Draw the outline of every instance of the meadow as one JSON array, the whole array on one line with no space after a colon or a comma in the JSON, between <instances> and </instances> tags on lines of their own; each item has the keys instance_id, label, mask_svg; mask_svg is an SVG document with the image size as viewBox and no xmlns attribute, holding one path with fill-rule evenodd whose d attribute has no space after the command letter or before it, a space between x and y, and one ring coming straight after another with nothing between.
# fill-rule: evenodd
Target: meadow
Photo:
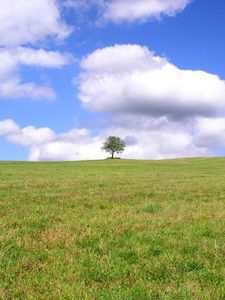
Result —
<instances>
[{"instance_id":1,"label":"meadow","mask_svg":"<svg viewBox=\"0 0 225 300\"><path fill-rule=\"evenodd\" d=\"M51 163L0 162L0 299L64 299L87 300L143 300L170 299L174 300L225 299L225 245L225 158L194 158L159 161L112 160Z\"/></svg>"}]
</instances>

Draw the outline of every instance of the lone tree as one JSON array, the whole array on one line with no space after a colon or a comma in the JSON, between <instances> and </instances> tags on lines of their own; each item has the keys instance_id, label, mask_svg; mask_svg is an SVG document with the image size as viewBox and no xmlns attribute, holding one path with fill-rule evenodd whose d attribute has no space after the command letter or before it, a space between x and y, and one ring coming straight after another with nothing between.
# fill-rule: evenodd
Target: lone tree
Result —
<instances>
[{"instance_id":1,"label":"lone tree","mask_svg":"<svg viewBox=\"0 0 225 300\"><path fill-rule=\"evenodd\" d=\"M124 151L125 147L126 146L125 141L118 137L114 136L109 136L104 143L102 147L102 151L103 150L110 153L111 155L111 157L113 160L115 152L116 153L122 153Z\"/></svg>"}]
</instances>

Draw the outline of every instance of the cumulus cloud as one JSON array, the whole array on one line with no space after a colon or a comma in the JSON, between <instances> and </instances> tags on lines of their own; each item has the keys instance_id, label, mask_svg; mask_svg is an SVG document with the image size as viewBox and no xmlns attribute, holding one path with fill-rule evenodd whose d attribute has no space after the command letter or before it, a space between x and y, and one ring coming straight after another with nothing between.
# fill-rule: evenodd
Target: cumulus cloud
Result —
<instances>
[{"instance_id":1,"label":"cumulus cloud","mask_svg":"<svg viewBox=\"0 0 225 300\"><path fill-rule=\"evenodd\" d=\"M45 85L39 86L32 82L23 82L22 77L19 72L22 65L50 68L58 68L64 66L70 61L71 57L67 54L54 51L48 51L41 48L37 49L38 45L43 42L47 43L49 38L62 40L68 36L71 32L71 28L64 23L61 17L59 2L55 0L34 0L30 1L24 0L0 0L0 59L1 63L0 76L0 98L11 98L26 97L40 99L54 99L56 96L52 88ZM34 45L36 49L32 48Z\"/></svg>"},{"instance_id":2,"label":"cumulus cloud","mask_svg":"<svg viewBox=\"0 0 225 300\"><path fill-rule=\"evenodd\" d=\"M26 127L22 128L10 119L0 121L0 136L4 137L8 142L28 148L30 152L28 159L34 161L51 161L74 160L93 159L104 158L104 155L101 150L102 141L99 136L92 137L88 129L79 129L75 128L65 133L57 134L54 131L47 127L41 128L37 128L30 125Z\"/></svg>"},{"instance_id":3,"label":"cumulus cloud","mask_svg":"<svg viewBox=\"0 0 225 300\"><path fill-rule=\"evenodd\" d=\"M151 117L145 116L123 115L118 116L115 116L111 123L106 127L102 133L106 136L112 135L121 136L126 142L127 147L125 153L125 157L129 158L154 159L160 159L181 157L207 156L211 155L211 151L210 146L201 145L196 145L194 141L195 136L191 133L195 130L197 120L188 120L184 122L169 119L166 117Z\"/></svg>"},{"instance_id":4,"label":"cumulus cloud","mask_svg":"<svg viewBox=\"0 0 225 300\"><path fill-rule=\"evenodd\" d=\"M161 57L155 56L148 48L137 45L131 45L117 45L96 50L82 60L81 65L84 70L79 79L79 96L85 108L91 109L96 112L111 113L125 113L151 115L167 115L174 118L180 118L200 115L206 116L215 114L223 109L225 102L225 81L221 80L218 76L199 70L183 70L178 68L166 59Z\"/></svg>"},{"instance_id":5,"label":"cumulus cloud","mask_svg":"<svg viewBox=\"0 0 225 300\"><path fill-rule=\"evenodd\" d=\"M63 21L61 17L59 8L56 0L34 0L30 1L24 0L1 0L0 3L0 46L16 46L28 44L34 44L47 38L50 37L56 38L62 40L70 34L71 30Z\"/></svg>"},{"instance_id":6,"label":"cumulus cloud","mask_svg":"<svg viewBox=\"0 0 225 300\"><path fill-rule=\"evenodd\" d=\"M70 161L81 160L100 159L104 158L104 154L100 151L101 145L98 141L91 140L87 143L78 143L61 141L57 141L57 140L52 142L43 144L39 146L32 147L30 152L29 159L31 161Z\"/></svg>"},{"instance_id":7,"label":"cumulus cloud","mask_svg":"<svg viewBox=\"0 0 225 300\"><path fill-rule=\"evenodd\" d=\"M19 67L23 65L30 66L35 66L49 68L58 68L63 66L67 64L70 60L70 56L67 54L60 53L56 51L47 51L43 49L39 49L37 50L29 48L23 47L19 47L14 49L10 49L4 48L0 49L0 59L1 63L0 76L0 97L5 98L11 98L26 97L38 99L46 98L47 99L53 99L56 97L55 93L52 88L45 86L38 86L33 83L23 83L20 78L19 71Z\"/></svg>"},{"instance_id":8,"label":"cumulus cloud","mask_svg":"<svg viewBox=\"0 0 225 300\"><path fill-rule=\"evenodd\" d=\"M21 128L14 121L10 119L7 119L0 122L0 136L4 136L9 142L14 143L18 145L25 146L31 146L39 144L42 144L53 140L55 136L55 134L51 129L47 128L36 128L32 126L28 126L23 128Z\"/></svg>"},{"instance_id":9,"label":"cumulus cloud","mask_svg":"<svg viewBox=\"0 0 225 300\"><path fill-rule=\"evenodd\" d=\"M32 126L28 126L28 127L23 128L18 132L12 133L8 135L7 136L7 140L12 143L14 143L18 145L27 146L39 145L50 141L54 139L54 133L51 129L47 128L36 128Z\"/></svg>"},{"instance_id":10,"label":"cumulus cloud","mask_svg":"<svg viewBox=\"0 0 225 300\"><path fill-rule=\"evenodd\" d=\"M64 2L67 7L72 7L80 11L80 9L86 10L92 8L90 7L96 6L98 9L99 20L104 21L109 21L117 23L126 22L130 23L138 21L139 22L144 22L150 19L160 19L164 15L169 16L173 16L185 9L188 4L192 2L192 0L128 0L67 0Z\"/></svg>"},{"instance_id":11,"label":"cumulus cloud","mask_svg":"<svg viewBox=\"0 0 225 300\"><path fill-rule=\"evenodd\" d=\"M52 88L47 86L38 86L32 82L24 83L19 74L19 70L22 65L47 67L61 67L68 63L70 59L68 55L57 52L49 51L42 49L37 49L41 45L47 45L49 39L62 41L72 33L72 28L66 24L62 17L65 6L70 7L74 7L78 12L82 8L86 9L95 6L101 19L108 20L115 22L125 21L132 22L138 20L144 21L152 17L159 17L164 14L167 15L173 15L184 8L191 1L187 0L140 0L135 1L127 0L94 0L90 1L72 0L34 0L30 1L24 0L0 0L0 21L1 25L0 30L0 59L2 63L0 73L0 98L15 98L22 97L54 99L56 95Z\"/></svg>"},{"instance_id":12,"label":"cumulus cloud","mask_svg":"<svg viewBox=\"0 0 225 300\"><path fill-rule=\"evenodd\" d=\"M30 66L36 66L48 68L59 68L67 64L71 61L72 58L69 54L65 53L61 53L57 51L47 51L43 49L39 49L37 50L30 48L20 47L15 51L10 52L12 56L17 62L17 63Z\"/></svg>"},{"instance_id":13,"label":"cumulus cloud","mask_svg":"<svg viewBox=\"0 0 225 300\"><path fill-rule=\"evenodd\" d=\"M32 83L22 83L19 78L15 77L14 79L13 77L1 82L0 83L0 97L5 98L16 98L27 97L30 99L38 99L36 100L43 99L52 100L56 98L56 94L54 90L52 88L45 86L37 86L36 84Z\"/></svg>"},{"instance_id":14,"label":"cumulus cloud","mask_svg":"<svg viewBox=\"0 0 225 300\"><path fill-rule=\"evenodd\" d=\"M218 117L214 118L199 118L196 122L196 133L194 139L196 146L201 147L225 147L225 118L223 117Z\"/></svg>"},{"instance_id":15,"label":"cumulus cloud","mask_svg":"<svg viewBox=\"0 0 225 300\"><path fill-rule=\"evenodd\" d=\"M49 128L36 128L32 126L28 126L24 128L19 127L13 120L4 120L0 122L0 136L3 136L8 142L23 146L28 147L30 152L28 159L34 161L51 161L74 160L101 159L108 156L100 150L103 142L107 136L112 135L119 136L125 140L127 144L125 151L122 155L123 158L156 159L180 157L207 156L211 155L211 148L207 145L197 145L194 137L190 132L190 124L179 126L177 122L172 121L165 118L150 118L142 117L142 119L136 118L134 125L130 124L127 128L114 121L96 135L92 135L91 131L86 128L79 129L75 128L65 133L57 134ZM198 130L196 137L201 133ZM141 125L136 127L137 123Z\"/></svg>"},{"instance_id":16,"label":"cumulus cloud","mask_svg":"<svg viewBox=\"0 0 225 300\"><path fill-rule=\"evenodd\" d=\"M6 136L6 137L11 135L12 134L18 133L20 132L20 128L16 123L16 122L10 119L5 119L7 120L0 121L0 136Z\"/></svg>"},{"instance_id":17,"label":"cumulus cloud","mask_svg":"<svg viewBox=\"0 0 225 300\"><path fill-rule=\"evenodd\" d=\"M44 143L33 145L30 148L29 160L34 161L71 161L78 160L101 159L105 157L105 156L101 150L102 142L101 138L98 136L91 136L91 132L87 129L79 129L75 128L65 133L55 135L54 139Z\"/></svg>"},{"instance_id":18,"label":"cumulus cloud","mask_svg":"<svg viewBox=\"0 0 225 300\"><path fill-rule=\"evenodd\" d=\"M191 1L189 0L135 0L137 1L129 0L114 0L110 1L106 1L104 15L103 15L105 19L117 22L125 21L129 22L140 21L145 21L151 18L159 18L163 15L173 16L184 9Z\"/></svg>"}]
</instances>

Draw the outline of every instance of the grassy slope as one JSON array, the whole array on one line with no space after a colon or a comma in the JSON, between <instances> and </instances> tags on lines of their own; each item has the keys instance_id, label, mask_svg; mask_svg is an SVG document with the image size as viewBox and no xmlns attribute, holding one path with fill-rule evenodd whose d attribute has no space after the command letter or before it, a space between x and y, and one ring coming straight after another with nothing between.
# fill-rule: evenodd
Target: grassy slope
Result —
<instances>
[{"instance_id":1,"label":"grassy slope","mask_svg":"<svg viewBox=\"0 0 225 300\"><path fill-rule=\"evenodd\" d=\"M100 299L104 300L191 299L225 299L224 280L224 239L225 217L225 158L215 159L191 159L164 161L104 161L61 163L22 163L4 162L0 163L0 299Z\"/></svg>"}]
</instances>

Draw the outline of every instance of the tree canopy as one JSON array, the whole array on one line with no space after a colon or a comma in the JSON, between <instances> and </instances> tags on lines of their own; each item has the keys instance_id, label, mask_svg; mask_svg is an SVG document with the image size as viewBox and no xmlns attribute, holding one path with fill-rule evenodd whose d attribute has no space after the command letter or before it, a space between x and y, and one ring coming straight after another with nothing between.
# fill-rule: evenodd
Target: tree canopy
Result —
<instances>
[{"instance_id":1,"label":"tree canopy","mask_svg":"<svg viewBox=\"0 0 225 300\"><path fill-rule=\"evenodd\" d=\"M124 150L126 145L124 140L123 140L119 137L113 136L109 136L105 141L102 147L102 151L103 150L111 154L111 157L113 160L115 152L116 153L122 153Z\"/></svg>"}]
</instances>

